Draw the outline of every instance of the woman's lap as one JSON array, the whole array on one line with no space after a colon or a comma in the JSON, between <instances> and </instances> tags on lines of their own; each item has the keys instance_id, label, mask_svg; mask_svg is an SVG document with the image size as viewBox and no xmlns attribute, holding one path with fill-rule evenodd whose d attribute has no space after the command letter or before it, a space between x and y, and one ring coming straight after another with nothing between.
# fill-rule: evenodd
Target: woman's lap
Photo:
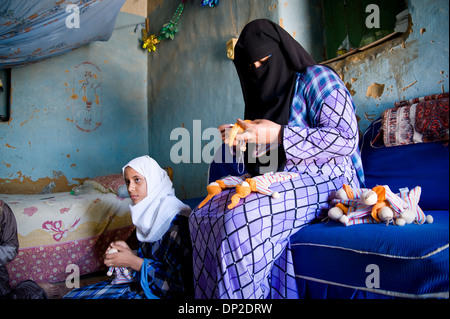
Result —
<instances>
[{"instance_id":1,"label":"woman's lap","mask_svg":"<svg viewBox=\"0 0 450 319\"><path fill-rule=\"evenodd\" d=\"M318 217L321 212L329 207L329 193L342 186L342 180L337 178L334 182L320 177L303 177L271 185L271 189L280 193L280 198L276 199L260 194L251 194L231 210L226 209L235 190L226 190L216 196L201 209L194 211L190 218L190 227L194 253L194 278L197 298L296 298L296 289L289 239L292 234Z\"/></svg>"}]
</instances>

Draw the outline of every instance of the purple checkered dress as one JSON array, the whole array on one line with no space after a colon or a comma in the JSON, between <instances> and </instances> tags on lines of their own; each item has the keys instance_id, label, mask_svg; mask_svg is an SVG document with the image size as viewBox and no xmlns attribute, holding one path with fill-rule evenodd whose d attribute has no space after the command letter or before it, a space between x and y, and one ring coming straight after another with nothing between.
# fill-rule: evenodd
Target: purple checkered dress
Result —
<instances>
[{"instance_id":1,"label":"purple checkered dress","mask_svg":"<svg viewBox=\"0 0 450 319\"><path fill-rule=\"evenodd\" d=\"M195 209L189 219L193 250L195 293L196 298L286 298L291 299L298 298L293 262L289 240L291 235L321 216L329 207L330 195L345 183L357 188L362 181L362 168L358 149L358 128L352 100L345 86L336 74L324 66L314 66L298 76L295 96L293 100L289 125L284 128L283 142L287 158L286 171L298 172L300 176L294 179L276 183L271 185L271 190L279 192L280 198L276 199L257 193L252 193L231 210L227 208L235 189L229 189L223 191L200 209Z\"/></svg>"}]
</instances>

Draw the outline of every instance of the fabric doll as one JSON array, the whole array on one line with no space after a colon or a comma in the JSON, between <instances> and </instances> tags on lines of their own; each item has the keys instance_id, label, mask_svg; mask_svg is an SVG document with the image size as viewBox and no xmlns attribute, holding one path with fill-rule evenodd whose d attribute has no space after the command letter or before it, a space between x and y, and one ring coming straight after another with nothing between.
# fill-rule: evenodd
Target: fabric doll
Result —
<instances>
[{"instance_id":1,"label":"fabric doll","mask_svg":"<svg viewBox=\"0 0 450 319\"><path fill-rule=\"evenodd\" d=\"M212 183L210 183L207 187L208 196L199 204L199 208L203 207L211 199L222 192L222 190L229 188L236 188L236 193L231 198L231 202L228 206L229 210L238 205L241 199L247 197L250 193L255 192L265 195L270 195L275 199L279 197L279 194L270 190L269 187L274 183L284 181L298 177L298 173L282 172L278 172L274 173L267 173L263 175L252 177L247 174L239 177L235 176L229 176Z\"/></svg>"},{"instance_id":2,"label":"fabric doll","mask_svg":"<svg viewBox=\"0 0 450 319\"><path fill-rule=\"evenodd\" d=\"M347 226L364 223L384 223L388 224L392 221L396 225L401 226L415 222L419 224L428 223L432 223L433 219L431 215L426 216L418 204L420 199L421 189L419 186L410 191L406 188L402 189L400 194L394 194L387 185L381 186L377 186L372 189L351 189L349 185L344 185L343 188L337 191L335 197L331 203L335 206L328 211L328 217L333 220L341 222Z\"/></svg>"},{"instance_id":3,"label":"fabric doll","mask_svg":"<svg viewBox=\"0 0 450 319\"><path fill-rule=\"evenodd\" d=\"M108 276L112 276L115 272L115 277L112 281L111 283L114 284L119 284L133 282L134 278L131 271L128 268L124 267L109 267L109 269L107 273ZM112 248L107 251L108 254L118 253L117 249L113 248Z\"/></svg>"}]
</instances>

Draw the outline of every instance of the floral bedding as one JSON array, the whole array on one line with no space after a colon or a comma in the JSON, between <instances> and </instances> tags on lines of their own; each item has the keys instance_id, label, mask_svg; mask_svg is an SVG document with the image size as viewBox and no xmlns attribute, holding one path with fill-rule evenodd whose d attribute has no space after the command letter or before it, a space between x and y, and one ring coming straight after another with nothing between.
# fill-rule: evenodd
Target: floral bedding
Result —
<instances>
[{"instance_id":1,"label":"floral bedding","mask_svg":"<svg viewBox=\"0 0 450 319\"><path fill-rule=\"evenodd\" d=\"M53 282L64 281L75 269L79 270L80 276L104 269L103 260L103 255L108 244L114 240L126 240L134 230L129 209L131 202L130 198L121 198L113 193L104 193L93 189L87 194L76 196L72 195L68 192L36 195L10 195L0 194L0 199L8 204L16 217L19 243L19 252L15 259L7 266L10 276L10 281L13 286L24 280L31 279L37 282Z\"/></svg>"}]
</instances>

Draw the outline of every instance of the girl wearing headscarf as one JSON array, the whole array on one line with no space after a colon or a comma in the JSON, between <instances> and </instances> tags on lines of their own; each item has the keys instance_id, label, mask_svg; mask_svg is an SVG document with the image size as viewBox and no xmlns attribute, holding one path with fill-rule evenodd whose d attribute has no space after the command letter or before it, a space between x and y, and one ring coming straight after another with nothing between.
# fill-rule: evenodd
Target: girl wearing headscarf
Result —
<instances>
[{"instance_id":1,"label":"girl wearing headscarf","mask_svg":"<svg viewBox=\"0 0 450 319\"><path fill-rule=\"evenodd\" d=\"M358 188L365 183L358 146L359 136L355 108L350 94L338 75L330 68L317 64L298 42L277 24L265 19L251 21L243 30L235 47L235 65L241 84L245 105L245 122L240 119L236 122L246 131L236 136L236 141L248 142L244 159L247 173L255 177L271 171L285 171L298 173L299 177L283 182L272 184L271 189L281 194L279 199L253 192L232 209L226 208L235 189L224 190L200 209L196 208L190 217L191 238L193 243L195 298L298 298L289 239L294 233L322 216L329 207L330 196L345 184ZM225 142L231 125L226 124L219 127Z\"/></svg>"},{"instance_id":2,"label":"girl wearing headscarf","mask_svg":"<svg viewBox=\"0 0 450 319\"><path fill-rule=\"evenodd\" d=\"M109 280L71 291L63 298L90 299L132 299L193 298L192 267L192 249L189 234L188 219L191 209L175 196L173 185L165 170L160 167L155 160L148 156L143 156L132 160L122 168L124 177L132 203L130 210L133 223L136 227L136 234L140 245L137 254L123 241L112 242L105 253L105 265L117 269L127 269L132 275L132 280ZM112 249L116 249L116 253L107 253Z\"/></svg>"}]
</instances>

